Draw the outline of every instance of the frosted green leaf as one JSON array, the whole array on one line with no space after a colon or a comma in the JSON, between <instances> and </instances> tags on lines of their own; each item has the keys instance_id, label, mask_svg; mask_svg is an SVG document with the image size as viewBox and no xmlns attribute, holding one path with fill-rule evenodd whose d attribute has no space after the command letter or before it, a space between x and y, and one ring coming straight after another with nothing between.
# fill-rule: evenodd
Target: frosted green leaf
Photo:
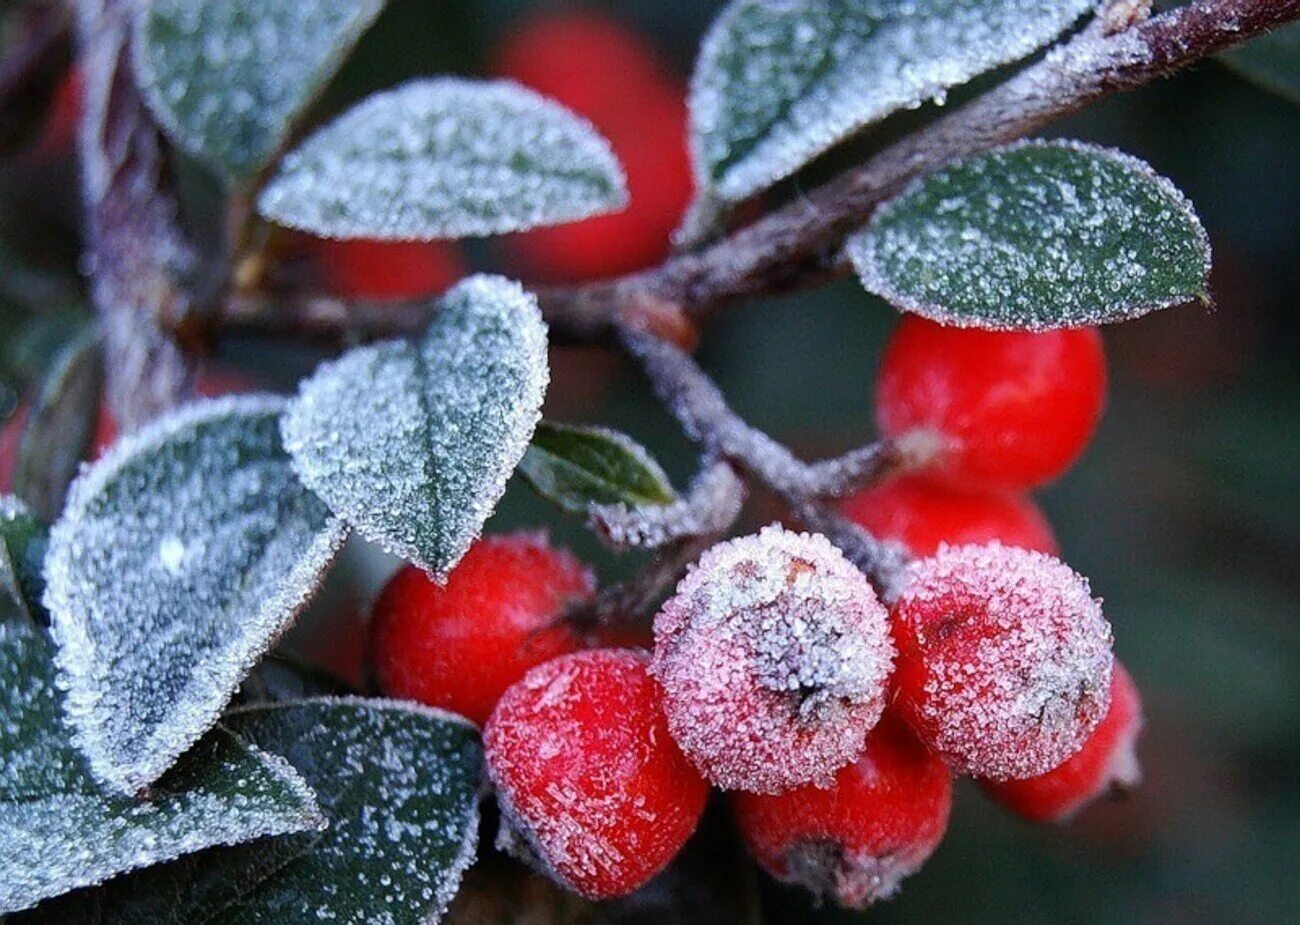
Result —
<instances>
[{"instance_id":1,"label":"frosted green leaf","mask_svg":"<svg viewBox=\"0 0 1300 925\"><path fill-rule=\"evenodd\" d=\"M296 118L306 109L383 7L383 0L151 0L140 5L133 48L136 74L150 108L174 141L186 150L238 179L253 175L271 159L286 139Z\"/></svg>"},{"instance_id":2,"label":"frosted green leaf","mask_svg":"<svg viewBox=\"0 0 1300 925\"><path fill-rule=\"evenodd\" d=\"M45 603L50 611L61 684L69 691L65 707L77 741L97 777L115 788L133 793L156 779L211 725L253 664L293 620L339 548L346 529L298 481L282 446L278 421L287 402L272 396L242 396L196 403L157 421L120 443L74 482L64 514L51 530Z\"/></svg>"},{"instance_id":3,"label":"frosted green leaf","mask_svg":"<svg viewBox=\"0 0 1300 925\"><path fill-rule=\"evenodd\" d=\"M222 728L212 732L150 790L147 800L104 793L93 779L62 721L61 694L55 685L50 646L41 630L17 624L0 624L0 914L21 910L41 900L214 845L231 845L265 836L317 830L326 824L302 778L282 759L263 753Z\"/></svg>"},{"instance_id":4,"label":"frosted green leaf","mask_svg":"<svg viewBox=\"0 0 1300 925\"><path fill-rule=\"evenodd\" d=\"M866 288L901 308L951 326L1039 330L1116 322L1206 296L1210 256L1207 237L1188 200L1142 161L1113 150L1060 141L1021 143L984 154L922 178L876 212L866 229L849 239L847 250Z\"/></svg>"},{"instance_id":5,"label":"frosted green leaf","mask_svg":"<svg viewBox=\"0 0 1300 925\"><path fill-rule=\"evenodd\" d=\"M230 728L264 749L284 756L311 785L331 826L309 850L295 858L211 922L215 925L294 925L319 922L419 924L436 921L455 893L464 871L473 860L477 841L479 792L482 774L482 752L476 729L461 717L408 703L354 698L321 698L290 704L236 709L227 717Z\"/></svg>"},{"instance_id":6,"label":"frosted green leaf","mask_svg":"<svg viewBox=\"0 0 1300 925\"><path fill-rule=\"evenodd\" d=\"M675 500L676 494L661 467L640 444L620 432L598 427L578 427L542 421L519 467L520 472L541 495L569 513L586 514L590 506L622 503L632 507L667 504Z\"/></svg>"},{"instance_id":7,"label":"frosted green leaf","mask_svg":"<svg viewBox=\"0 0 1300 925\"><path fill-rule=\"evenodd\" d=\"M44 583L41 571L47 543L47 532L43 524L37 519L20 499L9 495L0 495L0 620L15 616L28 621L33 620L44 613L40 603Z\"/></svg>"},{"instance_id":8,"label":"frosted green leaf","mask_svg":"<svg viewBox=\"0 0 1300 925\"><path fill-rule=\"evenodd\" d=\"M692 148L699 189L729 203L743 200L793 173L854 132L901 109L913 108L930 98L942 102L945 91L995 67L1024 57L1056 37L1094 4L1095 0L733 0L722 12L704 39L691 87Z\"/></svg>"},{"instance_id":9,"label":"frosted green leaf","mask_svg":"<svg viewBox=\"0 0 1300 925\"><path fill-rule=\"evenodd\" d=\"M1257 37L1221 55L1221 59L1232 68L1256 83L1295 102L1300 102L1300 24L1293 23Z\"/></svg>"},{"instance_id":10,"label":"frosted green leaf","mask_svg":"<svg viewBox=\"0 0 1300 925\"><path fill-rule=\"evenodd\" d=\"M420 80L369 97L312 136L286 158L258 200L260 214L271 220L323 236L380 239L428 239L491 235L571 221L622 208L628 202L624 175L607 142L583 119L527 89L511 83L444 78Z\"/></svg>"},{"instance_id":11,"label":"frosted green leaf","mask_svg":"<svg viewBox=\"0 0 1300 925\"><path fill-rule=\"evenodd\" d=\"M354 349L320 367L303 384L283 423L285 444L303 481L367 539L439 576L457 564L495 507L537 424L548 378L546 332L535 298L509 279L480 275L465 280L443 297L436 318L419 342L389 341Z\"/></svg>"}]
</instances>

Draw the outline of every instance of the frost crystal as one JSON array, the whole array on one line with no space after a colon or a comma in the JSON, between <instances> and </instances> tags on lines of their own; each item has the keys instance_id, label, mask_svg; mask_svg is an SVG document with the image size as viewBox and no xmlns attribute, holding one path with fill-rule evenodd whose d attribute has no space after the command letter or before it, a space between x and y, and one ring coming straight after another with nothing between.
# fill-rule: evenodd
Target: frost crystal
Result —
<instances>
[{"instance_id":1,"label":"frost crystal","mask_svg":"<svg viewBox=\"0 0 1300 925\"><path fill-rule=\"evenodd\" d=\"M1208 239L1188 200L1142 161L1119 152L1074 142L1031 140L984 154L920 179L877 211L867 228L847 241L847 249L866 288L897 306L947 325L984 328L1045 330L1121 321L1205 296L1210 262Z\"/></svg>"},{"instance_id":2,"label":"frost crystal","mask_svg":"<svg viewBox=\"0 0 1300 925\"><path fill-rule=\"evenodd\" d=\"M388 239L454 238L497 234L570 221L622 208L627 202L626 179L607 142L588 123L557 104L513 83L445 79L415 81L368 98L308 139L286 159L259 199L259 211L270 220L325 236Z\"/></svg>"},{"instance_id":3,"label":"frost crystal","mask_svg":"<svg viewBox=\"0 0 1300 925\"><path fill-rule=\"evenodd\" d=\"M229 727L266 749L284 755L314 789L331 827L311 848L261 883L219 919L225 925L295 925L325 921L337 923L415 925L436 921L451 900L476 851L482 754L475 728L458 716L411 704L354 698L319 698L285 705L250 707L231 712Z\"/></svg>"},{"instance_id":4,"label":"frost crystal","mask_svg":"<svg viewBox=\"0 0 1300 925\"><path fill-rule=\"evenodd\" d=\"M132 793L153 781L211 725L254 662L289 625L341 545L346 530L298 481L280 442L279 418L287 402L271 396L244 396L196 403L160 420L117 445L74 482L64 514L51 530L45 603L50 612L67 715L94 774L111 786Z\"/></svg>"},{"instance_id":5,"label":"frost crystal","mask_svg":"<svg viewBox=\"0 0 1300 925\"><path fill-rule=\"evenodd\" d=\"M908 686L917 725L955 771L998 780L1025 778L1048 772L1076 753L1107 711L1112 669L1111 630L1085 579L1051 555L995 544L941 548L937 555L913 564L909 583L893 610L900 642L900 686ZM919 652L920 666L908 662Z\"/></svg>"},{"instance_id":6,"label":"frost crystal","mask_svg":"<svg viewBox=\"0 0 1300 925\"><path fill-rule=\"evenodd\" d=\"M706 777L722 788L773 794L809 782L828 782L836 770L858 758L884 707L885 686L894 656L885 609L866 580L824 536L792 533L774 524L757 534L719 544L705 553L655 620L654 673L664 687L666 710L673 737Z\"/></svg>"},{"instance_id":7,"label":"frost crystal","mask_svg":"<svg viewBox=\"0 0 1300 925\"><path fill-rule=\"evenodd\" d=\"M54 684L50 647L38 629L0 624L0 913L14 912L49 897L215 845L230 845L269 835L318 830L325 825L306 783L283 761L246 744L224 729L212 732L153 788L148 800L101 793L61 722L60 693Z\"/></svg>"},{"instance_id":8,"label":"frost crystal","mask_svg":"<svg viewBox=\"0 0 1300 925\"><path fill-rule=\"evenodd\" d=\"M389 341L357 349L321 366L303 385L283 424L285 444L303 481L364 536L436 576L447 573L463 555L496 505L538 422L548 376L545 327L534 297L501 277L475 276L447 293L434 321L420 342Z\"/></svg>"},{"instance_id":9,"label":"frost crystal","mask_svg":"<svg viewBox=\"0 0 1300 925\"><path fill-rule=\"evenodd\" d=\"M942 103L944 91L994 67L1022 58L1057 36L1092 5L1095 0L734 0L721 14L705 38L692 84L691 101L693 154L700 187L728 201L740 201L791 174L857 130L898 110L915 107L930 98Z\"/></svg>"},{"instance_id":10,"label":"frost crystal","mask_svg":"<svg viewBox=\"0 0 1300 925\"><path fill-rule=\"evenodd\" d=\"M269 2L265 0L153 0L140 5L133 44L135 73L151 109L173 139L186 150L237 176L251 175L270 159L291 129L293 121L334 73L346 54L383 9L383 0L313 0L309 2Z\"/></svg>"}]
</instances>

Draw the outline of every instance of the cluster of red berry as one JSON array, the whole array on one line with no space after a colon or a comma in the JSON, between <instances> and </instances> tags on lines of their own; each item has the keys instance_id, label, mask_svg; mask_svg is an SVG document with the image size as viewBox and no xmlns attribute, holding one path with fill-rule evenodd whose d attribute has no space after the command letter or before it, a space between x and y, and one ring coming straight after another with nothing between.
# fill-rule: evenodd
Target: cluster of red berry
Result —
<instances>
[{"instance_id":1,"label":"cluster of red berry","mask_svg":"<svg viewBox=\"0 0 1300 925\"><path fill-rule=\"evenodd\" d=\"M947 827L953 773L975 776L1000 803L1033 820L1063 820L1110 787L1135 778L1133 747L1141 720L1136 689L1112 656L1110 628L1084 579L1050 555L1056 545L1044 516L1017 493L1060 474L1084 449L1100 414L1105 392L1105 361L1097 332L997 333L953 330L909 316L888 349L877 386L879 419L885 435L929 440L935 450L926 469L855 498L845 506L866 527L906 544L918 558L898 599L888 609L865 579L826 539L773 526L706 551L655 618L653 653L582 638L562 619L567 607L592 599L595 582L579 561L533 534L480 540L441 588L412 567L401 570L375 604L371 661L383 692L458 711L484 726L489 773L504 817L500 845L532 861L568 888L594 899L630 893L660 871L691 836L713 785L728 792L738 825L755 859L772 874L857 908L889 894L933 852Z\"/></svg>"}]
</instances>

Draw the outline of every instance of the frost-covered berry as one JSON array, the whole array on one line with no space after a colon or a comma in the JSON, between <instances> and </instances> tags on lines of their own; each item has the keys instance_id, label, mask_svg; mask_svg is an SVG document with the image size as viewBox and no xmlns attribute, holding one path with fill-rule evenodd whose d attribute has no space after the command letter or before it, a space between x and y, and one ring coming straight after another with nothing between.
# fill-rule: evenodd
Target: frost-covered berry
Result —
<instances>
[{"instance_id":1,"label":"frost-covered berry","mask_svg":"<svg viewBox=\"0 0 1300 925\"><path fill-rule=\"evenodd\" d=\"M497 845L535 864L563 885L587 897L601 899L627 894L644 884L668 864L693 833L708 797L708 784L686 760L667 731L659 686L648 672L648 657L643 651L600 649L562 656L531 670L501 698L484 731L488 774L495 787L503 818Z\"/></svg>"},{"instance_id":2,"label":"frost-covered berry","mask_svg":"<svg viewBox=\"0 0 1300 925\"><path fill-rule=\"evenodd\" d=\"M996 540L1005 544L1056 555L1058 548L1050 523L1031 499L1013 493L973 491L946 486L921 476L903 476L843 500L841 507L845 514L879 538L901 541L914 556L929 556L936 552L941 544L962 545L985 543Z\"/></svg>"},{"instance_id":3,"label":"frost-covered berry","mask_svg":"<svg viewBox=\"0 0 1300 925\"><path fill-rule=\"evenodd\" d=\"M1111 630L1085 579L1060 561L1044 554L995 544L942 548L935 557L915 562L893 612L893 629L898 652L894 697L901 713L921 739L941 754L956 772L997 780L1031 777L1048 772L1079 751L1107 710L1112 671Z\"/></svg>"},{"instance_id":4,"label":"frost-covered berry","mask_svg":"<svg viewBox=\"0 0 1300 925\"><path fill-rule=\"evenodd\" d=\"M581 221L537 229L503 239L503 247L530 278L558 281L604 277L645 267L666 255L672 234L693 192L693 182L688 152L686 93L681 81L641 36L616 19L586 10L572 13L547 13L527 19L505 37L492 54L491 71L530 87L586 117L609 142L626 172L630 201L626 210Z\"/></svg>"},{"instance_id":5,"label":"frost-covered berry","mask_svg":"<svg viewBox=\"0 0 1300 925\"><path fill-rule=\"evenodd\" d=\"M444 241L426 242L310 239L311 254L320 276L330 290L349 297L376 300L429 297L441 294L466 273L465 262L456 246Z\"/></svg>"},{"instance_id":6,"label":"frost-covered berry","mask_svg":"<svg viewBox=\"0 0 1300 925\"><path fill-rule=\"evenodd\" d=\"M909 315L899 325L884 354L876 388L876 414L881 431L890 437L925 431L938 438L942 447L932 471L946 480L971 487L1024 488L1047 482L1063 473L1085 449L1101 416L1106 392L1106 365L1100 334L1091 328L1041 332L996 332L951 328Z\"/></svg>"},{"instance_id":7,"label":"frost-covered berry","mask_svg":"<svg viewBox=\"0 0 1300 925\"><path fill-rule=\"evenodd\" d=\"M403 566L388 583L374 605L370 643L371 666L380 688L387 696L413 700L459 713L482 726L502 693L534 666L581 647L581 639L560 619L568 606L589 599L594 591L594 577L573 555L561 548L552 548L541 534L522 533L484 538L474 544L441 587L415 566Z\"/></svg>"},{"instance_id":8,"label":"frost-covered berry","mask_svg":"<svg viewBox=\"0 0 1300 925\"><path fill-rule=\"evenodd\" d=\"M654 673L664 687L669 727L684 752L706 777L722 788L775 794L809 782L825 782L862 752L867 734L881 716L893 653L886 610L863 575L823 536L793 533L774 524L753 535L718 544L705 553L655 619Z\"/></svg>"},{"instance_id":9,"label":"frost-covered berry","mask_svg":"<svg viewBox=\"0 0 1300 925\"><path fill-rule=\"evenodd\" d=\"M1140 696L1131 678L1121 664L1116 660L1113 672L1109 708L1103 720L1088 738L1081 750L1058 767L1042 775L1021 780L982 783L986 792L1001 804L1021 816L1037 822L1064 822L1099 797L1109 792L1130 789L1140 783L1141 773L1136 754L1136 744L1143 722Z\"/></svg>"},{"instance_id":10,"label":"frost-covered berry","mask_svg":"<svg viewBox=\"0 0 1300 925\"><path fill-rule=\"evenodd\" d=\"M840 770L829 787L807 785L779 795L735 793L732 806L743 838L758 863L776 879L805 886L820 898L828 896L844 907L859 909L895 894L902 879L916 872L936 849L946 829L952 800L951 775L941 760L917 740L900 721L887 714L868 737L866 750L857 762Z\"/></svg>"}]
</instances>

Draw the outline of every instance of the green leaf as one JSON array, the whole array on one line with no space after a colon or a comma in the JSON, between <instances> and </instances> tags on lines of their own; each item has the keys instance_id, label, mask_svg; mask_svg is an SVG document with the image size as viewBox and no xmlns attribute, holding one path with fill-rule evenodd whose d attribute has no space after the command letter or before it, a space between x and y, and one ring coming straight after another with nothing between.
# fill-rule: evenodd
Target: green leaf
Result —
<instances>
[{"instance_id":1,"label":"green leaf","mask_svg":"<svg viewBox=\"0 0 1300 925\"><path fill-rule=\"evenodd\" d=\"M131 793L152 782L214 722L246 673L295 618L340 546L346 529L298 482L281 442L279 422L286 400L268 396L240 396L197 403L159 420L117 445L74 482L64 514L51 530L45 601L59 648L57 663L69 694L67 715L94 774L110 785Z\"/></svg>"},{"instance_id":2,"label":"green leaf","mask_svg":"<svg viewBox=\"0 0 1300 925\"><path fill-rule=\"evenodd\" d=\"M599 427L577 427L543 421L538 426L518 470L541 495L569 513L585 514L591 505L622 503L631 508L672 503L676 495L665 473L643 447L622 433Z\"/></svg>"},{"instance_id":3,"label":"green leaf","mask_svg":"<svg viewBox=\"0 0 1300 925\"><path fill-rule=\"evenodd\" d=\"M529 90L509 82L481 82L447 78L414 81L366 99L308 139L285 159L257 202L263 217L322 236L379 239L430 239L490 235L576 220L621 208L628 202L624 175L606 141L586 121Z\"/></svg>"},{"instance_id":4,"label":"green leaf","mask_svg":"<svg viewBox=\"0 0 1300 925\"><path fill-rule=\"evenodd\" d=\"M41 572L48 537L46 528L30 511L20 499L9 495L0 495L0 615L11 612L29 620L45 617L41 599L44 589L44 580Z\"/></svg>"},{"instance_id":5,"label":"green leaf","mask_svg":"<svg viewBox=\"0 0 1300 925\"><path fill-rule=\"evenodd\" d=\"M1258 37L1220 56L1226 64L1256 83L1295 102L1300 102L1300 24L1294 23Z\"/></svg>"},{"instance_id":6,"label":"green leaf","mask_svg":"<svg viewBox=\"0 0 1300 925\"><path fill-rule=\"evenodd\" d=\"M984 328L1040 330L1123 321L1163 308L1206 297L1210 255L1207 237L1189 202L1171 183L1155 174L1146 163L1119 152L1072 142L1024 142L977 156L922 178L876 212L866 229L849 239L846 248L866 288L898 307L949 325Z\"/></svg>"},{"instance_id":7,"label":"green leaf","mask_svg":"<svg viewBox=\"0 0 1300 925\"><path fill-rule=\"evenodd\" d=\"M465 553L504 492L506 482L523 455L538 419L548 377L545 330L535 298L513 282L494 276L472 276L444 296L435 319L420 342L390 341L359 348L323 365L303 384L283 423L285 442L301 479L365 537L435 575L447 573Z\"/></svg>"},{"instance_id":8,"label":"green leaf","mask_svg":"<svg viewBox=\"0 0 1300 925\"><path fill-rule=\"evenodd\" d=\"M202 0L153 0L140 6L133 46L136 75L151 109L173 140L187 151L237 179L253 176L276 154L298 118L334 74L355 43L383 9L383 0Z\"/></svg>"},{"instance_id":9,"label":"green leaf","mask_svg":"<svg viewBox=\"0 0 1300 925\"><path fill-rule=\"evenodd\" d=\"M97 335L90 333L73 339L56 357L40 388L24 425L14 477L14 488L40 518L51 520L61 511L68 487L91 449L98 419L103 376Z\"/></svg>"},{"instance_id":10,"label":"green leaf","mask_svg":"<svg viewBox=\"0 0 1300 925\"><path fill-rule=\"evenodd\" d=\"M741 201L788 176L854 132L897 111L912 108L992 68L1023 58L1056 37L1094 4L1093 0L852 0L734 0L720 14L704 40L691 89L692 144L699 188L726 202Z\"/></svg>"},{"instance_id":11,"label":"green leaf","mask_svg":"<svg viewBox=\"0 0 1300 925\"><path fill-rule=\"evenodd\" d=\"M316 830L325 825L306 784L284 761L253 748L225 729L216 730L197 746L142 799L103 793L89 774L62 721L61 694L55 684L49 644L40 629L16 624L0 624L0 769L0 914L20 910L45 898L99 882L123 872L175 858L214 845L230 845L270 835Z\"/></svg>"},{"instance_id":12,"label":"green leaf","mask_svg":"<svg viewBox=\"0 0 1300 925\"><path fill-rule=\"evenodd\" d=\"M228 717L229 727L264 749L284 756L312 786L331 826L312 848L289 863L212 922L222 925L293 925L326 921L416 923L435 921L453 897L466 867L474 860L483 756L476 729L460 717L408 703L354 698L323 698L291 704L236 709Z\"/></svg>"}]
</instances>

